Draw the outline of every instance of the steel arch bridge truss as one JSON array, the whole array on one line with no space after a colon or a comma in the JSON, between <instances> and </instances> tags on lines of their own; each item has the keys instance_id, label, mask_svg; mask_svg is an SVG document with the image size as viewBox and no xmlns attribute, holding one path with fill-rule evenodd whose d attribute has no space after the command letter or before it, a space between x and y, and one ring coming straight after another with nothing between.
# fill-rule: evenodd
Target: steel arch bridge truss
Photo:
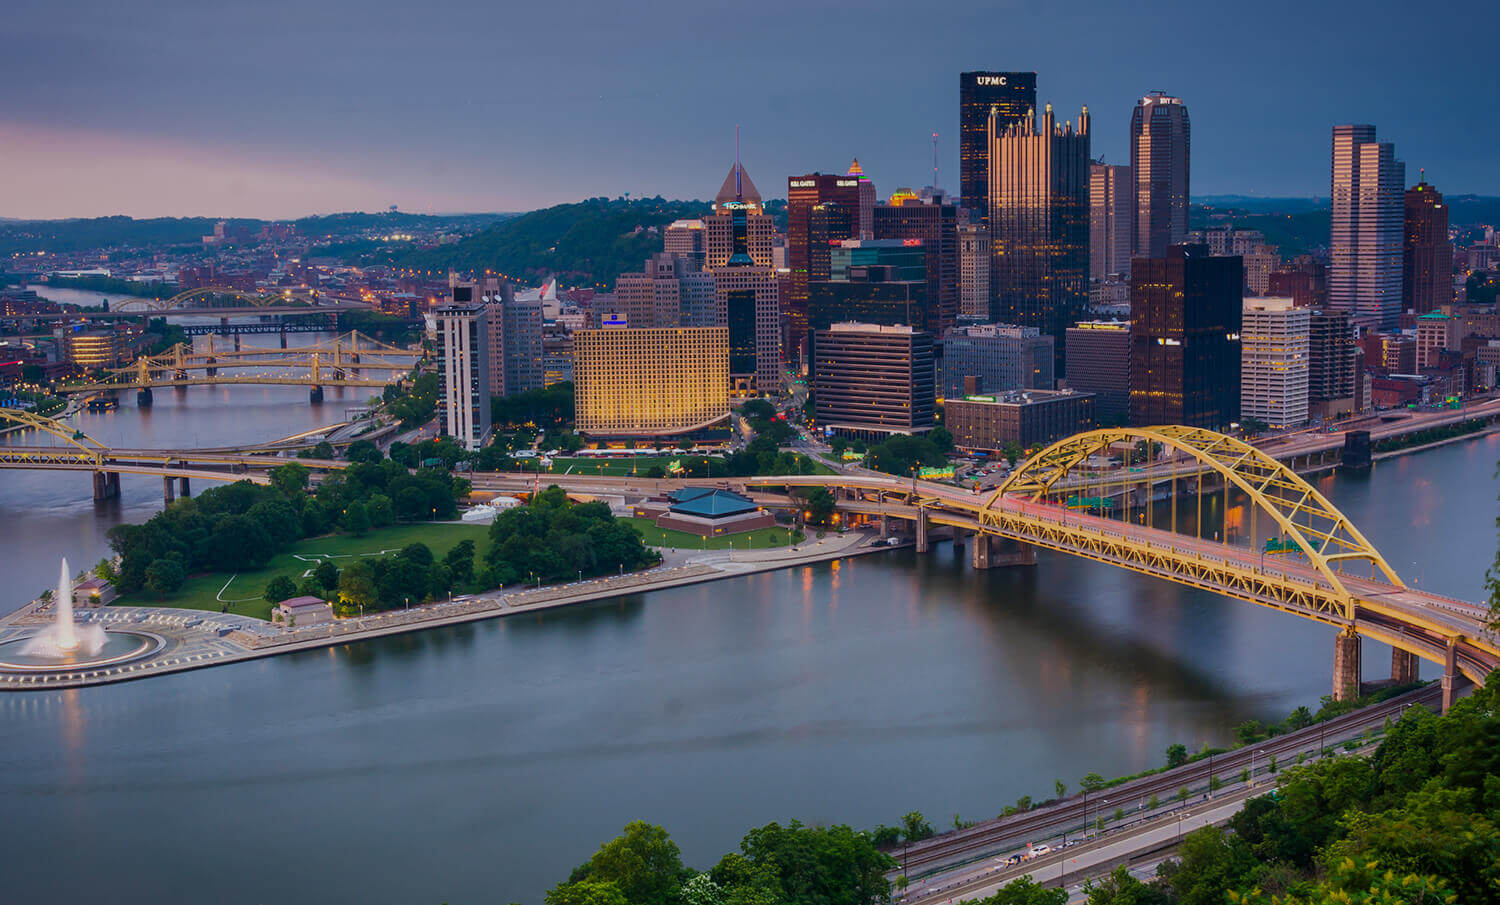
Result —
<instances>
[{"instance_id":1,"label":"steel arch bridge truss","mask_svg":"<svg viewBox=\"0 0 1500 905\"><path fill-rule=\"evenodd\" d=\"M1164 426L1097 430L1076 435L1045 448L1016 469L980 508L980 522L1057 549L1062 549L1154 574L1167 574L1181 581L1344 624L1354 619L1355 599L1340 578L1347 564L1367 562L1371 576L1399 588L1406 587L1380 553L1338 509L1306 481L1276 459L1239 440L1202 428ZM1199 493L1205 478L1214 474L1244 494L1254 511L1270 517L1278 530L1279 550L1303 554L1319 579L1309 584L1245 566L1242 557L1215 557L1211 550L1193 555L1141 539L1140 534L1103 530L1081 519L1072 524L1027 514L1025 507L1001 506L1002 500L1056 504L1069 494L1087 494L1095 486L1152 491L1158 484L1187 482ZM1107 479L1099 464L1121 450L1128 457L1144 443L1149 466L1136 470L1114 469Z\"/></svg>"},{"instance_id":2,"label":"steel arch bridge truss","mask_svg":"<svg viewBox=\"0 0 1500 905\"><path fill-rule=\"evenodd\" d=\"M189 302L201 300L209 300L219 297L228 297L247 304L252 307L267 307L284 304L293 300L301 300L299 296L273 293L256 294L225 287L202 287L196 289L186 290L166 299L151 299L143 298L124 300L117 305L121 310L134 311L167 311L180 307L186 307Z\"/></svg>"},{"instance_id":3,"label":"steel arch bridge truss","mask_svg":"<svg viewBox=\"0 0 1500 905\"><path fill-rule=\"evenodd\" d=\"M103 466L110 450L102 444L74 428L50 418L19 409L0 408L0 421L47 433L63 441L62 445L46 448L28 448L21 450L0 446L0 461L9 464L51 464Z\"/></svg>"}]
</instances>

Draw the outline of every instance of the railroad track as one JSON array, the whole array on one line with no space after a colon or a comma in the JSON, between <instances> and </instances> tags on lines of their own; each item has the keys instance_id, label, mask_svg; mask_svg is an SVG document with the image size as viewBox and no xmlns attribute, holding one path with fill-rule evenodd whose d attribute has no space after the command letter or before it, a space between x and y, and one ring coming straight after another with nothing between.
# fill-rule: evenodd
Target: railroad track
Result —
<instances>
[{"instance_id":1,"label":"railroad track","mask_svg":"<svg viewBox=\"0 0 1500 905\"><path fill-rule=\"evenodd\" d=\"M1259 773L1274 756L1286 767L1296 756L1346 741L1370 727L1381 725L1387 717L1397 718L1407 705L1422 704L1434 708L1441 700L1441 688L1433 684L1309 727L1161 773L1133 780L1089 796L1090 819L1096 802L1107 799L1112 808L1156 796L1160 799L1175 797L1182 787L1207 789L1210 776L1235 777L1254 762ZM911 880L942 869L961 866L985 857L1085 827L1083 795L1075 795L1061 802L943 834L890 853L902 865L893 873L904 873Z\"/></svg>"}]
</instances>

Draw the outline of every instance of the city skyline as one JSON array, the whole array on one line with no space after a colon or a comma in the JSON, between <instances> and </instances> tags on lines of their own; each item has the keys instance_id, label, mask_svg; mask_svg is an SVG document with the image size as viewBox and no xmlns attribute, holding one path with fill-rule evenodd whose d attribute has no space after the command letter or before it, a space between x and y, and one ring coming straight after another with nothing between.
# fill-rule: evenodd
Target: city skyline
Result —
<instances>
[{"instance_id":1,"label":"city skyline","mask_svg":"<svg viewBox=\"0 0 1500 905\"><path fill-rule=\"evenodd\" d=\"M171 2L122 11L89 0L56 6L24 4L10 16L13 46L0 71L18 90L0 101L0 128L7 138L4 218L43 218L105 215L286 217L395 205L412 212L525 210L602 194L698 198L733 158L733 127L742 126L742 158L764 180L817 170L836 173L856 154L878 186L920 186L931 180L931 132L939 132L939 182L958 194L958 74L971 70L1036 71L1039 92L1063 110L1088 105L1096 120L1095 154L1114 164L1127 162L1129 115L1137 100L1156 88L1184 97L1195 117L1193 189L1200 195L1326 196L1327 130L1335 123L1372 122L1449 194L1500 194L1500 184L1481 151L1500 138L1500 125L1471 117L1464 103L1432 103L1464 89L1487 97L1496 80L1475 58L1439 56L1441 42L1408 42L1394 4L1343 4L1255 14L1163 3L1153 18L1101 6L1083 17L1048 9L940 9L915 16L901 4L869 3L861 12L866 40L857 58L826 54L843 13L772 4L735 20L737 41L717 39L733 9L684 5L643 23L624 10L600 7L495 10L457 2L413 9L324 4L288 29L274 8L211 10ZM1298 66L1239 65L1236 78L1207 78L1228 58L1270 46ZM1174 22L1171 53L1134 53L1163 17ZM1424 22L1437 33L1463 27L1455 12L1436 10ZM900 51L906 66L850 69L850 63ZM996 52L989 36L1000 26L1019 37L1014 54ZM1368 49L1352 59L1327 52L1330 36ZM911 27L930 37L931 53L911 54ZM704 73L756 71L753 87Z\"/></svg>"}]
</instances>

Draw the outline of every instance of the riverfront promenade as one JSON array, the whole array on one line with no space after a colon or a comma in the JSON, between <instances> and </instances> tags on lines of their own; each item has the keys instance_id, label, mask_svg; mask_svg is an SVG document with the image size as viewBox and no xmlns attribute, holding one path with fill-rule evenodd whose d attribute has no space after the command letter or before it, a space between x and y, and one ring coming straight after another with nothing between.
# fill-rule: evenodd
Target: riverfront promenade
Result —
<instances>
[{"instance_id":1,"label":"riverfront promenade","mask_svg":"<svg viewBox=\"0 0 1500 905\"><path fill-rule=\"evenodd\" d=\"M805 541L795 546L749 551L664 551L664 562L657 568L615 576L533 588L516 586L452 600L377 613L304 628L289 628L249 617L176 608L108 606L82 613L82 621L94 621L108 628L148 631L166 640L160 649L144 659L102 667L50 672L0 672L0 691L83 687L135 679L456 624L544 610L709 581L892 550L869 533L852 531ZM0 646L50 622L50 612L36 602L0 619Z\"/></svg>"}]
</instances>

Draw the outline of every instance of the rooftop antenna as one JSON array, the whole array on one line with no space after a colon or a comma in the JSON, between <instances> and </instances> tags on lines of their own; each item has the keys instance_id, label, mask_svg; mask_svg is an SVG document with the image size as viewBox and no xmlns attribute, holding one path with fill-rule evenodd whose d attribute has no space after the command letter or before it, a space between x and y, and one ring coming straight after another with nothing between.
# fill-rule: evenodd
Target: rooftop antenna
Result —
<instances>
[{"instance_id":1,"label":"rooftop antenna","mask_svg":"<svg viewBox=\"0 0 1500 905\"><path fill-rule=\"evenodd\" d=\"M933 148L933 180L932 185L935 191L938 187L938 132L933 132L931 136Z\"/></svg>"},{"instance_id":2,"label":"rooftop antenna","mask_svg":"<svg viewBox=\"0 0 1500 905\"><path fill-rule=\"evenodd\" d=\"M735 167L734 165L735 177L736 201L743 201L742 190L740 155L740 128L738 123L735 128Z\"/></svg>"}]
</instances>

